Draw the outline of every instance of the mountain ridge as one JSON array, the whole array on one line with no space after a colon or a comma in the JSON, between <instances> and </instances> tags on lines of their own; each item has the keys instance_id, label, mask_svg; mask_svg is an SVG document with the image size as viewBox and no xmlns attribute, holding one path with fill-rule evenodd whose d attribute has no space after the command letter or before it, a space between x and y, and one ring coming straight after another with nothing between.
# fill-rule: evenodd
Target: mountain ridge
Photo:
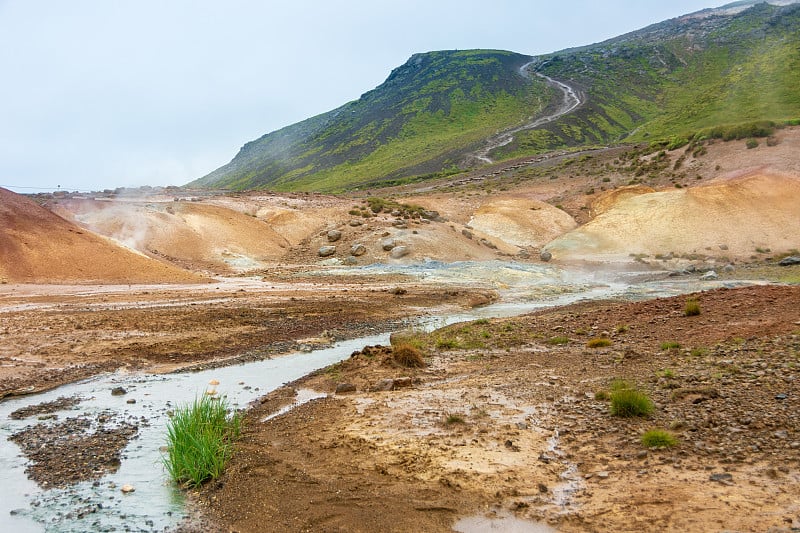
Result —
<instances>
[{"instance_id":1,"label":"mountain ridge","mask_svg":"<svg viewBox=\"0 0 800 533\"><path fill-rule=\"evenodd\" d=\"M800 3L777 5L739 2L670 19L602 42L534 57L498 50L439 51L415 54L405 63L393 69L383 84L338 108L265 135L244 145L230 163L195 181L190 185L248 189L337 191L458 172L483 160L512 158L557 149L689 137L708 127L754 121L783 121L800 117L800 92L795 73L800 70ZM519 127L556 109L560 97L558 89L535 73L575 90L585 100L571 112L529 130ZM512 139L491 146L491 139L516 129ZM518 69L530 64L529 76L522 76Z\"/></svg>"}]
</instances>

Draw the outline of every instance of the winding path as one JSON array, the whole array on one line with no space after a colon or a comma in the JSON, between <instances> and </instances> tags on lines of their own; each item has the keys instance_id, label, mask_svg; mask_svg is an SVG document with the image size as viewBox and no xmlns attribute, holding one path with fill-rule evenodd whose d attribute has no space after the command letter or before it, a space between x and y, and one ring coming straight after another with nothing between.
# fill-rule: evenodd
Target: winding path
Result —
<instances>
[{"instance_id":1,"label":"winding path","mask_svg":"<svg viewBox=\"0 0 800 533\"><path fill-rule=\"evenodd\" d=\"M583 103L577 90L566 84L535 71L535 75L545 80L550 86L560 90L563 94L561 103L552 113L538 118L515 128L508 130L489 138L486 146L470 155L474 158L485 163L493 163L488 155L493 150L511 143L518 132L535 128L554 120L573 111ZM532 73L528 73L528 67L535 61L531 61L520 67L519 71L522 76L530 77Z\"/></svg>"}]
</instances>

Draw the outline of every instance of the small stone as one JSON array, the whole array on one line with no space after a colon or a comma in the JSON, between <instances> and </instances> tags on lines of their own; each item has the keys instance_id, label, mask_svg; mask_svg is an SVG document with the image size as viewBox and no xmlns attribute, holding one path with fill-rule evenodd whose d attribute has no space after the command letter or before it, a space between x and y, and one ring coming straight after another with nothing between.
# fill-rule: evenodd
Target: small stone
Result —
<instances>
[{"instance_id":1,"label":"small stone","mask_svg":"<svg viewBox=\"0 0 800 533\"><path fill-rule=\"evenodd\" d=\"M410 249L406 246L397 246L392 249L390 254L391 258L398 259L404 257L410 253Z\"/></svg>"},{"instance_id":2,"label":"small stone","mask_svg":"<svg viewBox=\"0 0 800 533\"><path fill-rule=\"evenodd\" d=\"M350 219L349 225L352 227L357 227L363 225L363 223L361 220L357 219L352 219L351 221Z\"/></svg>"},{"instance_id":3,"label":"small stone","mask_svg":"<svg viewBox=\"0 0 800 533\"><path fill-rule=\"evenodd\" d=\"M538 489L540 493L547 493L549 489L548 488L545 484L541 483L538 483Z\"/></svg>"},{"instance_id":4,"label":"small stone","mask_svg":"<svg viewBox=\"0 0 800 533\"><path fill-rule=\"evenodd\" d=\"M127 494L135 492L135 488L133 486L129 484L125 484L120 489L122 493Z\"/></svg>"},{"instance_id":5,"label":"small stone","mask_svg":"<svg viewBox=\"0 0 800 533\"><path fill-rule=\"evenodd\" d=\"M126 389L120 386L121 387L114 387L111 391L112 396L117 396L124 395L128 392L127 391Z\"/></svg>"},{"instance_id":6,"label":"small stone","mask_svg":"<svg viewBox=\"0 0 800 533\"><path fill-rule=\"evenodd\" d=\"M472 239L473 237L473 233L466 229L462 229L462 235L464 236L468 239Z\"/></svg>"},{"instance_id":7,"label":"small stone","mask_svg":"<svg viewBox=\"0 0 800 533\"><path fill-rule=\"evenodd\" d=\"M400 377L393 380L393 389L403 388L407 388L412 386L412 381L411 377Z\"/></svg>"},{"instance_id":8,"label":"small stone","mask_svg":"<svg viewBox=\"0 0 800 533\"><path fill-rule=\"evenodd\" d=\"M356 388L354 384L348 383L340 383L336 385L335 394L342 394L346 393L355 392Z\"/></svg>"},{"instance_id":9,"label":"small stone","mask_svg":"<svg viewBox=\"0 0 800 533\"><path fill-rule=\"evenodd\" d=\"M365 245L360 243L356 243L351 247L350 254L353 256L358 257L364 255L367 251L367 249Z\"/></svg>"},{"instance_id":10,"label":"small stone","mask_svg":"<svg viewBox=\"0 0 800 533\"><path fill-rule=\"evenodd\" d=\"M714 280L718 279L718 275L714 270L710 270L704 274L700 277L700 280L707 281Z\"/></svg>"},{"instance_id":11,"label":"small stone","mask_svg":"<svg viewBox=\"0 0 800 533\"><path fill-rule=\"evenodd\" d=\"M544 262L549 262L552 258L552 254L548 251L542 251L540 254L540 260Z\"/></svg>"},{"instance_id":12,"label":"small stone","mask_svg":"<svg viewBox=\"0 0 800 533\"><path fill-rule=\"evenodd\" d=\"M396 245L395 241L392 239L387 239L383 241L382 240L381 246L384 251L391 251Z\"/></svg>"},{"instance_id":13,"label":"small stone","mask_svg":"<svg viewBox=\"0 0 800 533\"><path fill-rule=\"evenodd\" d=\"M607 471L599 471L601 472L596 472L596 476L601 479L605 479L609 477L609 472Z\"/></svg>"},{"instance_id":14,"label":"small stone","mask_svg":"<svg viewBox=\"0 0 800 533\"><path fill-rule=\"evenodd\" d=\"M383 379L375 385L372 389L374 391L389 391L393 390L394 386L394 379Z\"/></svg>"},{"instance_id":15,"label":"small stone","mask_svg":"<svg viewBox=\"0 0 800 533\"><path fill-rule=\"evenodd\" d=\"M321 257L328 257L334 255L336 251L336 247L334 246L321 246L318 251L318 255Z\"/></svg>"},{"instance_id":16,"label":"small stone","mask_svg":"<svg viewBox=\"0 0 800 533\"><path fill-rule=\"evenodd\" d=\"M126 401L127 404L136 404L136 399L131 398Z\"/></svg>"},{"instance_id":17,"label":"small stone","mask_svg":"<svg viewBox=\"0 0 800 533\"><path fill-rule=\"evenodd\" d=\"M787 399L787 394L781 393L780 394L776 394L775 397L776 400L783 400Z\"/></svg>"},{"instance_id":18,"label":"small stone","mask_svg":"<svg viewBox=\"0 0 800 533\"><path fill-rule=\"evenodd\" d=\"M714 473L710 475L709 480L725 484L731 484L733 480L732 474L728 473Z\"/></svg>"},{"instance_id":19,"label":"small stone","mask_svg":"<svg viewBox=\"0 0 800 533\"><path fill-rule=\"evenodd\" d=\"M330 242L335 242L341 239L342 235L342 232L338 230L331 230L327 232L327 240Z\"/></svg>"}]
</instances>

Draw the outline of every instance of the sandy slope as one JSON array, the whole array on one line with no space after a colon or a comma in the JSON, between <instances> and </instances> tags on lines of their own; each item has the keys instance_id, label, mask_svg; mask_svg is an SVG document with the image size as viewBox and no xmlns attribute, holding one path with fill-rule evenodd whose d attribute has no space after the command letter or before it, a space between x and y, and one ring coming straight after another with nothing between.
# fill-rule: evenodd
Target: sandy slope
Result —
<instances>
[{"instance_id":1,"label":"sandy slope","mask_svg":"<svg viewBox=\"0 0 800 533\"><path fill-rule=\"evenodd\" d=\"M126 249L102 237L85 231L26 198L4 189L0 189L0 277L9 282L48 282L59 283L77 281L93 281L101 283L183 283L204 281L199 276Z\"/></svg>"},{"instance_id":2,"label":"sandy slope","mask_svg":"<svg viewBox=\"0 0 800 533\"><path fill-rule=\"evenodd\" d=\"M282 255L290 243L257 217L227 207L196 202L149 202L145 201L117 202L86 200L71 200L58 206L86 228L111 238L135 250L163 257L181 266L191 269L204 270L219 274L261 267L263 261L274 261Z\"/></svg>"},{"instance_id":3,"label":"sandy slope","mask_svg":"<svg viewBox=\"0 0 800 533\"><path fill-rule=\"evenodd\" d=\"M482 204L473 215L470 225L476 229L500 239L507 243L519 246L539 247L577 226L576 222L565 212L541 201L524 198L499 198Z\"/></svg>"},{"instance_id":4,"label":"sandy slope","mask_svg":"<svg viewBox=\"0 0 800 533\"><path fill-rule=\"evenodd\" d=\"M627 259L630 254L684 254L725 255L731 257L748 257L756 253L756 248L784 251L800 246L800 178L776 173L757 173L749 175L717 180L707 185L690 189L671 190L624 197L580 228L556 239L545 247L560 259Z\"/></svg>"}]
</instances>

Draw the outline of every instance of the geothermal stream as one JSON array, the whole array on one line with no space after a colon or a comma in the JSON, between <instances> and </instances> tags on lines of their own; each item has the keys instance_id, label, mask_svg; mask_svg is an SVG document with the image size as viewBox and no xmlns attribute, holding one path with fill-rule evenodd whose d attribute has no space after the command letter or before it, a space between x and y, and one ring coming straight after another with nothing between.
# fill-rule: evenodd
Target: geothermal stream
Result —
<instances>
[{"instance_id":1,"label":"geothermal stream","mask_svg":"<svg viewBox=\"0 0 800 533\"><path fill-rule=\"evenodd\" d=\"M210 380L219 380L218 390L233 407L240 408L286 383L297 379L315 370L348 358L351 353L369 344L388 344L389 333L341 341L329 348L307 353L298 353L245 364L198 372L161 375L116 373L61 387L41 394L0 401L0 468L4 474L0 488L0 523L2 530L15 532L158 531L175 527L187 516L183 493L170 482L161 462L169 410L193 400L204 392ZM571 275L554 267L497 263L429 264L416 267L416 276L435 282L439 279L471 279L484 286L488 278L504 297L500 303L452 315L420 317L419 325L430 329L461 321L517 315L540 308L569 304L580 300L616 297L643 299L715 287L721 283L670 281L630 284L623 282L587 281L586 275ZM8 437L32 425L53 425L75 417L93 420L99 417L138 426L138 432L122 451L120 469L97 480L80 482L61 488L41 488L25 475L26 460L17 446ZM16 420L9 417L13 411L65 397L78 398L77 404L49 415ZM123 494L120 489L125 484L133 485L135 492ZM114 387L124 387L125 395L111 395ZM376 268L364 268L361 272L374 273ZM314 393L308 393L306 400L314 399Z\"/></svg>"}]
</instances>

